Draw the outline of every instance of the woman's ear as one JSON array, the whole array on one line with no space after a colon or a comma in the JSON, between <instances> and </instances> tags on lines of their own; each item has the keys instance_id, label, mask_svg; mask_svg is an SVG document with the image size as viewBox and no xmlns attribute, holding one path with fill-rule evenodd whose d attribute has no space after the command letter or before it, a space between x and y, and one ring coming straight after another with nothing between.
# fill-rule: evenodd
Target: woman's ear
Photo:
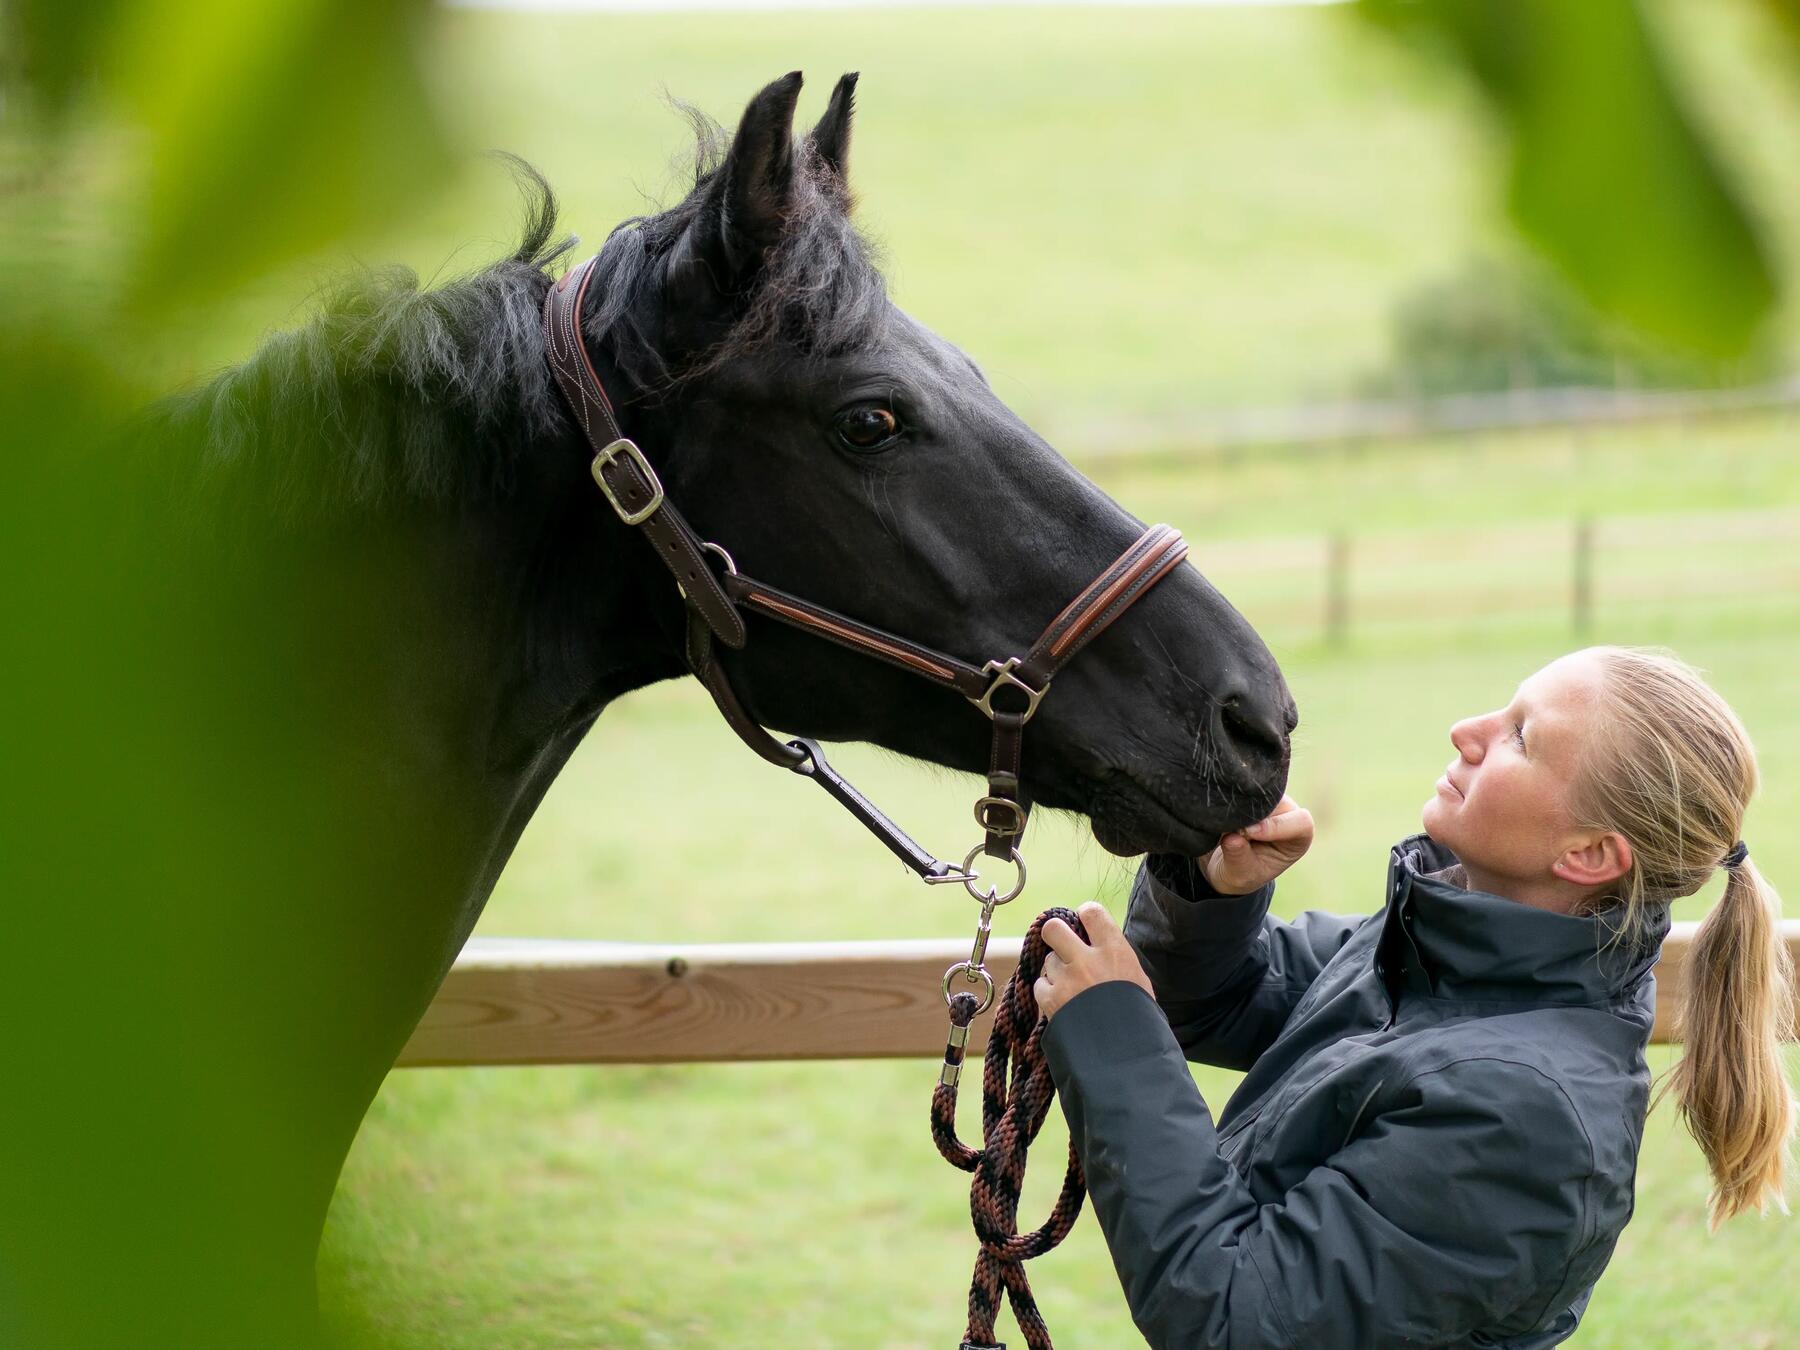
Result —
<instances>
[{"instance_id":1,"label":"woman's ear","mask_svg":"<svg viewBox=\"0 0 1800 1350\"><path fill-rule=\"evenodd\" d=\"M1598 886L1614 880L1628 872L1632 864L1632 852L1628 841L1615 830L1594 837L1565 850L1553 865L1552 870L1559 878L1580 886Z\"/></svg>"}]
</instances>

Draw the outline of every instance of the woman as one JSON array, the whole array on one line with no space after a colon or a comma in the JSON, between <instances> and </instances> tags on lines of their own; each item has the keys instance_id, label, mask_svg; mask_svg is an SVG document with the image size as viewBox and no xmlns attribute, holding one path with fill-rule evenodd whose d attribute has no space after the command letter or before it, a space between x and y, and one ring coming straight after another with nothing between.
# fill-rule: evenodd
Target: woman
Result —
<instances>
[{"instance_id":1,"label":"woman","mask_svg":"<svg viewBox=\"0 0 1800 1350\"><path fill-rule=\"evenodd\" d=\"M1458 722L1449 732L1457 754L1423 810L1423 831L1393 848L1383 911L1351 919L1310 912L1289 924L1268 917L1273 879L1307 851L1313 821L1290 800L1198 861L1152 854L1140 873L1122 934L1099 904L1082 907L1091 947L1054 919L1043 929L1052 949L1035 994L1051 1021L1042 1043L1134 1321L1157 1347L1551 1346L1570 1336L1632 1210L1634 1171L1652 1086L1644 1057L1653 1019L1655 963L1672 899L1696 892L1721 864L1730 868L1725 895L1702 924L1689 958L1684 1057L1671 1078L1683 1115L1709 1160L1713 1222L1781 1198L1793 1112L1777 1039L1792 1019L1775 899L1738 841L1744 809L1757 784L1754 751L1738 719L1690 667L1660 652L1603 646L1565 656L1524 681L1508 708ZM1249 1071L1215 1127L1183 1058Z\"/></svg>"}]
</instances>

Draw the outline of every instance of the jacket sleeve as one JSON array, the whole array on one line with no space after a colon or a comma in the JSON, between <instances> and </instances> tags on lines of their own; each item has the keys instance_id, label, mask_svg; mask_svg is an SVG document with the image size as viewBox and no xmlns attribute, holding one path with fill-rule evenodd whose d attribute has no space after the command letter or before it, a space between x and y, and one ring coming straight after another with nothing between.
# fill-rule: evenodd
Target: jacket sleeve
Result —
<instances>
[{"instance_id":1,"label":"jacket sleeve","mask_svg":"<svg viewBox=\"0 0 1800 1350\"><path fill-rule=\"evenodd\" d=\"M1128 905L1123 931L1149 977L1176 1039L1189 1060L1242 1070L1249 1068L1281 1031L1294 1007L1327 962L1371 916L1339 917L1311 910L1290 923L1269 917L1274 883L1240 896L1222 896L1211 887L1195 860L1171 854L1151 854L1140 868Z\"/></svg>"},{"instance_id":2,"label":"jacket sleeve","mask_svg":"<svg viewBox=\"0 0 1800 1350\"><path fill-rule=\"evenodd\" d=\"M1348 1139L1275 1203L1260 1204L1220 1150L1210 1115L1165 1021L1138 985L1112 980L1079 993L1051 1020L1043 1045L1103 1232L1135 1322L1151 1346L1199 1350L1306 1347L1310 1350L1459 1342L1473 1332L1529 1328L1573 1293L1577 1252L1594 1249L1587 1194L1595 1163L1579 1118L1557 1084L1529 1066L1492 1058L1457 1062L1395 1087L1379 1111L1351 1125Z\"/></svg>"}]
</instances>

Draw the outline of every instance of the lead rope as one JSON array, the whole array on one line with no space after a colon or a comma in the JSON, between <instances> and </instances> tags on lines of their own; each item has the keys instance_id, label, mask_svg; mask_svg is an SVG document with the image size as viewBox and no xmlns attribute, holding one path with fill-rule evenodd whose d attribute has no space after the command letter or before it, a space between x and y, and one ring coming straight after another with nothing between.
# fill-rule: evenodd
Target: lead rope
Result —
<instances>
[{"instance_id":1,"label":"lead rope","mask_svg":"<svg viewBox=\"0 0 1800 1350\"><path fill-rule=\"evenodd\" d=\"M974 1175L970 1191L971 1219L980 1244L969 1293L967 1326L959 1350L1005 1350L994 1335L1002 1285L1029 1350L1052 1350L1052 1340L1033 1296L1023 1262L1053 1249L1067 1236L1079 1216L1085 1196L1085 1176L1071 1139L1066 1173L1058 1199L1043 1227L1025 1235L1018 1232L1017 1217L1029 1147L1041 1128L1054 1097L1054 1087L1041 1044L1049 1021L1039 1014L1034 987L1048 952L1041 931L1048 918L1061 918L1084 942L1088 939L1080 919L1069 908L1051 907L1037 917L1024 939L1018 965L1000 998L984 1057L982 1106L984 1148L972 1150L957 1138L955 1120L959 1078L971 1022L993 999L994 981L983 963L993 910L1024 889L1023 863L1013 892L1001 898L991 886L985 894L971 960L950 967L943 980L951 1030L930 1111L932 1138L947 1162ZM984 992L949 991L958 973Z\"/></svg>"}]
</instances>

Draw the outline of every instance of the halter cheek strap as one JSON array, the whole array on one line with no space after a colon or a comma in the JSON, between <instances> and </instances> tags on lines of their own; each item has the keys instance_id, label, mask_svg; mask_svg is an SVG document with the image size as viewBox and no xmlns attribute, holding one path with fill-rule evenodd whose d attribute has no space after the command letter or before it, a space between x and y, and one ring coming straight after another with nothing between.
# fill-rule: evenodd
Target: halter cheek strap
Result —
<instances>
[{"instance_id":1,"label":"halter cheek strap","mask_svg":"<svg viewBox=\"0 0 1800 1350\"><path fill-rule=\"evenodd\" d=\"M545 301L546 356L563 394L594 451L591 473L608 503L623 522L642 530L679 585L690 609L698 610L715 636L732 648L742 648L747 636L742 617L723 592L703 557L703 544L685 520L665 500L661 482L640 449L620 432L611 403L595 372L580 333L581 308L597 259L589 259L556 282Z\"/></svg>"}]
</instances>

